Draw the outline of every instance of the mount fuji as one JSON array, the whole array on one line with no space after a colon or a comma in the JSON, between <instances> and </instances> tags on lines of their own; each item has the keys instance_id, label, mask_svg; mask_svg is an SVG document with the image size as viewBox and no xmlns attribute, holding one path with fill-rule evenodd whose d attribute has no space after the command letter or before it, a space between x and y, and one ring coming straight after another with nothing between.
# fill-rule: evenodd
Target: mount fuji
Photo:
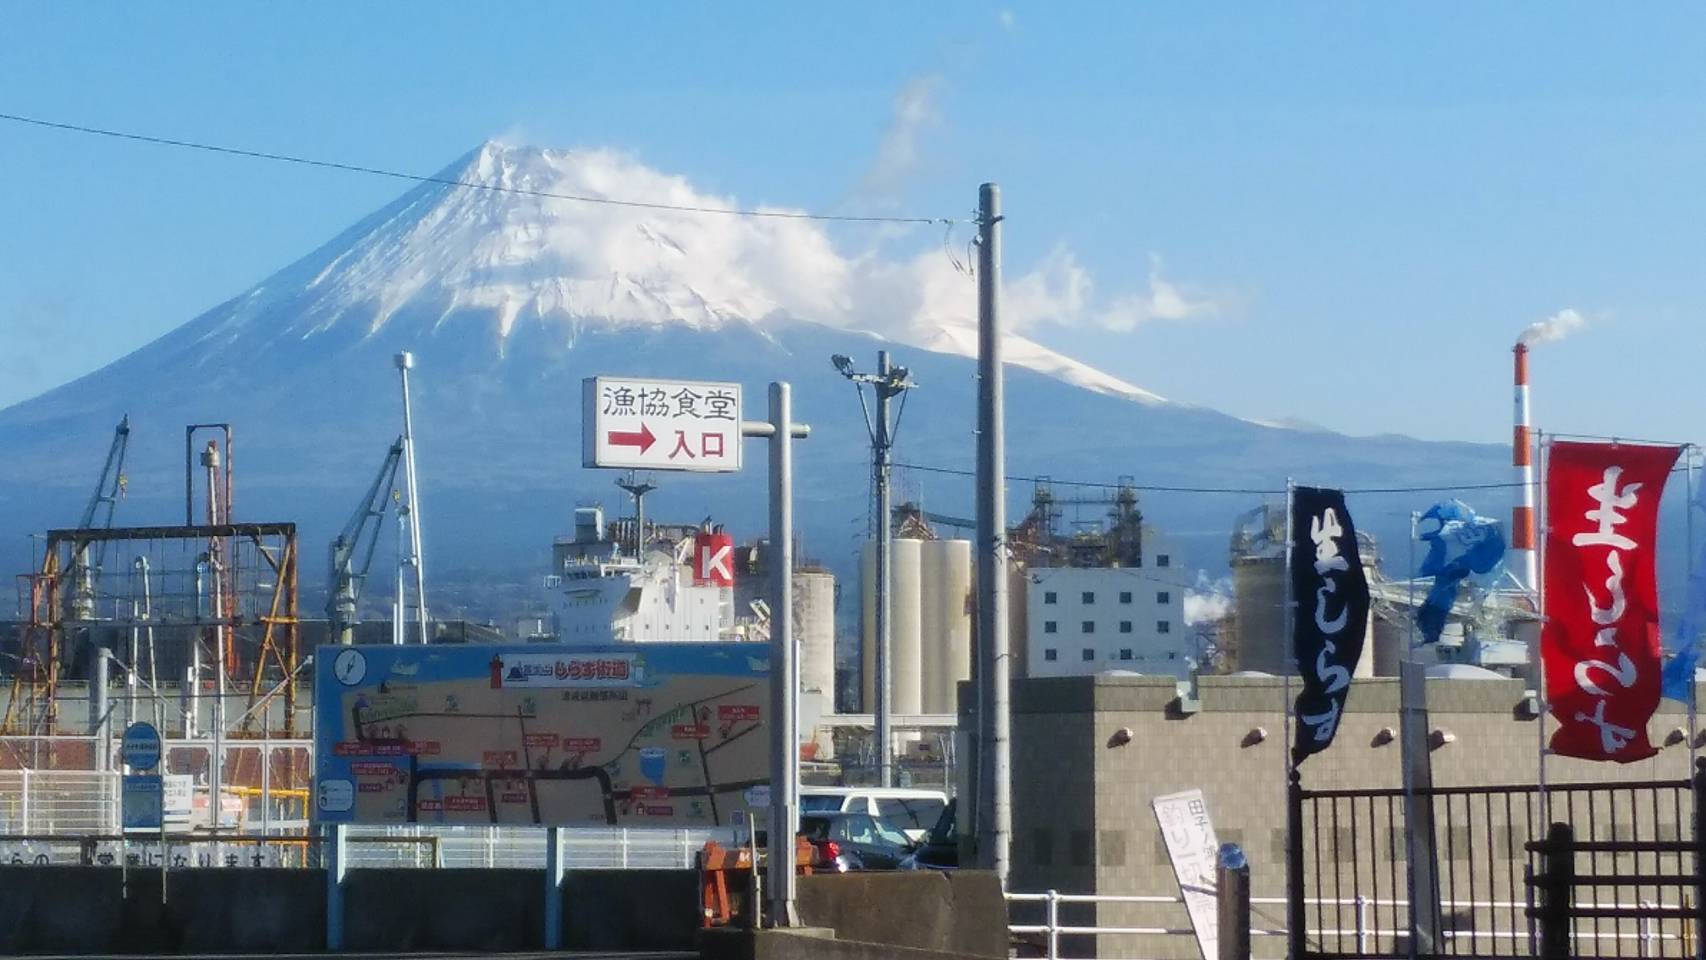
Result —
<instances>
[{"instance_id":1,"label":"mount fuji","mask_svg":"<svg viewBox=\"0 0 1706 960\"><path fill-rule=\"evenodd\" d=\"M840 352L867 366L883 348L917 380L898 433L898 460L961 469L974 464L975 284L939 250L911 261L844 252L821 225L806 220L679 212L538 196L546 192L732 211L737 205L609 150L554 151L486 143L426 182L264 281L112 364L0 413L0 563L24 569L28 531L73 525L91 489L114 424L127 413L133 426L120 524L172 523L182 516L182 426L193 421L234 423L237 518L297 521L303 534L305 609L317 610L325 545L363 494L401 425L393 353L411 350L428 587L443 614L494 615L548 569L551 535L567 529L572 506L592 500L622 510L613 475L580 468L580 379L597 373L742 381L757 418L768 380L793 382L796 417L814 428L796 452L801 552L847 575L867 520L867 441L856 398L828 361ZM1282 488L1287 476L1343 486L1405 486L1420 481L1497 482L1508 469L1502 447L1386 436L1351 438L1321 430L1252 422L1159 396L1018 336L1008 340L1008 472L1186 487ZM691 521L710 514L743 538L762 534L766 507L762 469L739 476L663 478L651 515ZM1182 543L1188 562L1221 570L1233 517L1263 500L1262 495L1144 493L1144 511ZM972 488L966 477L902 470L900 494L940 513L970 515ZM1358 497L1359 525L1402 538L1404 519L1431 495ZM1010 516L1022 515L1029 485L1010 484ZM1498 515L1508 502L1502 491L1475 506Z\"/></svg>"}]
</instances>

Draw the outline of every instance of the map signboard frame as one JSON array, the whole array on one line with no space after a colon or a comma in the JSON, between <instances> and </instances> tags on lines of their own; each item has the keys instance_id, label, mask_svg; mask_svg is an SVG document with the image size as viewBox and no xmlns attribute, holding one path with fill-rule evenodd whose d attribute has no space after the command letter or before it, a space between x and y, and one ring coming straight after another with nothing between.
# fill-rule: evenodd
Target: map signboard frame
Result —
<instances>
[{"instance_id":1,"label":"map signboard frame","mask_svg":"<svg viewBox=\"0 0 1706 960\"><path fill-rule=\"evenodd\" d=\"M769 644L734 642L650 642L596 647L560 644L325 646L315 656L315 820L321 824L714 827L734 824L752 809L748 789L769 782Z\"/></svg>"},{"instance_id":2,"label":"map signboard frame","mask_svg":"<svg viewBox=\"0 0 1706 960\"><path fill-rule=\"evenodd\" d=\"M742 466L742 389L740 383L611 376L599 376L582 379L582 454L584 467L715 473L739 472Z\"/></svg>"}]
</instances>

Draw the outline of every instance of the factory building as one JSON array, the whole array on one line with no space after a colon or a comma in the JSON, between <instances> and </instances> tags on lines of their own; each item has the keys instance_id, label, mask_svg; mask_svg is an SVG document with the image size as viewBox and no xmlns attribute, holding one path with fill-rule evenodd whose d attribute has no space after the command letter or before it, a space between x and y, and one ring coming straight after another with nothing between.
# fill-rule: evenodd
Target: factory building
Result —
<instances>
[{"instance_id":1,"label":"factory building","mask_svg":"<svg viewBox=\"0 0 1706 960\"><path fill-rule=\"evenodd\" d=\"M1061 567L1032 569L1026 578L1028 647L1025 674L1032 677L1087 675L1114 669L1187 680L1200 659L1195 637L1183 623L1183 596L1192 579L1168 552L1156 552L1150 568L1095 567L1089 568Z\"/></svg>"},{"instance_id":2,"label":"factory building","mask_svg":"<svg viewBox=\"0 0 1706 960\"><path fill-rule=\"evenodd\" d=\"M1046 484L1036 485L1030 513L1010 534L1018 575L1013 606L1022 611L1014 645L1017 675L1035 677L1093 675L1110 669L1187 680L1202 658L1196 636L1184 622L1184 596L1197 574L1154 528L1145 525L1133 487L1122 484L1111 495L1077 499L1057 498ZM1071 524L1070 532L1062 532L1065 508L1104 507L1105 514Z\"/></svg>"}]
</instances>

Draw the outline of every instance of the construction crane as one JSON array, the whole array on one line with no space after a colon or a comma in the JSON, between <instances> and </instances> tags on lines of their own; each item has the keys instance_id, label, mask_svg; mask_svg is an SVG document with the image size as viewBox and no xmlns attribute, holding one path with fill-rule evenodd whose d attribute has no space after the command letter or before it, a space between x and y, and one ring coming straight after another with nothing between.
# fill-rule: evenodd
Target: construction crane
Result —
<instances>
[{"instance_id":1,"label":"construction crane","mask_svg":"<svg viewBox=\"0 0 1706 960\"><path fill-rule=\"evenodd\" d=\"M13 674L11 691L0 726L4 732L52 733L57 720L56 698L61 666L60 631L55 628L58 585L62 582L58 556L50 544L49 552L43 558L41 570L19 578L28 586L29 606L21 632L19 663ZM118 424L93 495L80 518L78 529L94 529L98 514L103 528L110 527L118 500L122 498L128 481L122 470L130 431L127 414ZM104 541L98 545L94 563L90 562L88 541L74 541L69 574L71 619L85 621L94 619L96 592L94 578L104 555Z\"/></svg>"},{"instance_id":2,"label":"construction crane","mask_svg":"<svg viewBox=\"0 0 1706 960\"><path fill-rule=\"evenodd\" d=\"M395 478L404 454L404 438L400 436L391 446L380 469L361 504L331 544L328 612L333 643L353 644L360 597L376 547L387 505L393 498Z\"/></svg>"},{"instance_id":3,"label":"construction crane","mask_svg":"<svg viewBox=\"0 0 1706 960\"><path fill-rule=\"evenodd\" d=\"M130 429L126 414L117 426L98 482L80 518L78 529L95 529L97 515L101 516L100 528L107 528L111 526L117 503L128 485L123 469ZM89 543L76 544L72 560L71 581L73 587L71 600L72 620L92 620L95 613L95 577L104 559L105 542L94 547L97 551L92 564L89 555Z\"/></svg>"}]
</instances>

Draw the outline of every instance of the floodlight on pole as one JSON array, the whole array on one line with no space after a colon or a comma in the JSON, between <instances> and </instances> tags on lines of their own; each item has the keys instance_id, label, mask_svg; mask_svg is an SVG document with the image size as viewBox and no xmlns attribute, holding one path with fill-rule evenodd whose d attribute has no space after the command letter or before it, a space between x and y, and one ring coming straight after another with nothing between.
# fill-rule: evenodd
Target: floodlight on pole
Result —
<instances>
[{"instance_id":1,"label":"floodlight on pole","mask_svg":"<svg viewBox=\"0 0 1706 960\"><path fill-rule=\"evenodd\" d=\"M894 786L892 717L891 612L892 526L890 499L891 450L900 415L891 423L889 412L890 401L915 386L906 367L891 366L887 351L879 351L876 374L859 373L849 356L837 354L830 358L835 369L856 386L872 447L873 478L876 490L875 627L873 632L875 675L872 685L875 703L863 706L875 715L876 727L875 735L880 786ZM864 396L863 385L872 384L877 399L875 420Z\"/></svg>"}]
</instances>

